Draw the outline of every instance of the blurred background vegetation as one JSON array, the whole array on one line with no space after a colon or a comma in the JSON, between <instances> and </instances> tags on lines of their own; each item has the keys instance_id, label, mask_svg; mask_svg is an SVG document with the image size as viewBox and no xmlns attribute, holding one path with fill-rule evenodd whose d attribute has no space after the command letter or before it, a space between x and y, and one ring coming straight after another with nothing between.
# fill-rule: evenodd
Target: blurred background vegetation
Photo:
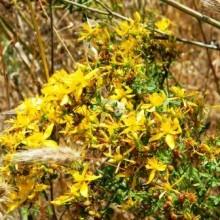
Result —
<instances>
[{"instance_id":1,"label":"blurred background vegetation","mask_svg":"<svg viewBox=\"0 0 220 220\"><path fill-rule=\"evenodd\" d=\"M11 114L10 110L17 106L20 101L40 93L41 86L47 79L47 75L62 68L69 71L73 69L76 62L87 59L90 53L95 53L90 46L81 43L77 40L82 23L86 21L93 22L98 19L112 19L98 13L92 12L73 5L67 0L40 0L36 1L24 0L11 1L7 0L0 0L0 113L0 130L4 128L3 120ZM202 23L188 15L158 0L105 0L100 1L96 0L78 0L77 3L82 4L88 7L105 10L105 4L112 10L128 17L137 11L141 14L144 19L154 19L165 16L171 20L173 34L180 37L209 43L220 44L219 39L219 30L207 24ZM185 88L200 91L204 94L205 99L208 104L213 105L220 103L220 51L213 50L180 43L178 46L179 55L176 61L172 66L172 74L174 79ZM220 18L219 14L203 8L199 0L181 0L180 2L192 8L216 19ZM210 113L211 117L211 125L210 130L212 134L217 126L220 117L220 108L213 108Z\"/></svg>"}]
</instances>

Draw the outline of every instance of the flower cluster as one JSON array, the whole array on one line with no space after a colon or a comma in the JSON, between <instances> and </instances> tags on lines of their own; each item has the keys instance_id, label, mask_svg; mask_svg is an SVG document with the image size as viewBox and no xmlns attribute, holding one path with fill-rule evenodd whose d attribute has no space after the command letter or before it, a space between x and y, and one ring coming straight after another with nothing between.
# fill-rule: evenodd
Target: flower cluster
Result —
<instances>
[{"instance_id":1,"label":"flower cluster","mask_svg":"<svg viewBox=\"0 0 220 220\"><path fill-rule=\"evenodd\" d=\"M86 220L88 216L99 219L108 219L112 214L114 207L129 212L138 219L149 217L161 219L195 219L200 217L217 216L218 211L216 207L220 201L215 195L220 183L219 176L215 173L219 167L218 155L220 151L217 139L210 139L203 137L205 113L202 98L197 92L188 92L172 83L169 79L169 67L176 54L174 43L166 40L154 38L154 34L148 31L137 12L130 21L123 21L116 24L84 24L79 39L88 42L90 52L84 61L77 65L73 73L68 73L64 70L56 71L42 89L42 96L26 99L17 109L15 118L9 120L10 126L0 135L1 156L2 154L1 176L11 187L6 205L9 211L23 207L32 207L36 210L40 210L43 202L49 207L63 206L63 209L75 210L75 215ZM154 24L156 28L169 33L169 23L167 19L162 19ZM53 188L57 188L50 202L47 195Z\"/></svg>"}]
</instances>

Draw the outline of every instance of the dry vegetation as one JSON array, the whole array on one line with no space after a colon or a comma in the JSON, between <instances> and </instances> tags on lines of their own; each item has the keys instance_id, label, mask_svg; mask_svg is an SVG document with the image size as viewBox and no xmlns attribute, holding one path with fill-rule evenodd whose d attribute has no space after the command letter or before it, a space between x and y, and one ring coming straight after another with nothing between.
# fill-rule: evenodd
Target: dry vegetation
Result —
<instances>
[{"instance_id":1,"label":"dry vegetation","mask_svg":"<svg viewBox=\"0 0 220 220\"><path fill-rule=\"evenodd\" d=\"M6 214L3 208L15 211L10 213L14 219L25 219L29 217L39 220L48 219L155 219L159 218L195 220L200 218L216 219L219 212L214 206L220 204L218 183L219 177L216 173L220 166L219 157L219 139L213 136L219 134L220 104L220 29L193 17L159 0L110 0L102 1L83 0L75 1L63 0L15 1L1 0L0 5L0 131L6 129L0 137L2 172L4 176L0 182L0 191L4 192L0 197L4 203L0 207L0 213ZM199 12L218 20L220 13L215 5L218 1L181 0L180 2ZM147 78L142 78L140 67L144 67L154 78L152 91L141 84L140 79L149 83ZM121 58L132 57L132 65L122 70L116 55L121 53ZM143 28L142 22L148 23L148 28L156 27L165 33L160 40L157 34L151 36L151 29L147 31ZM217 48L209 49L193 45L188 42L180 43L181 39L193 40ZM116 187L115 195L121 202L111 204L112 199L108 187ZM134 18L121 28L119 22L129 17ZM152 198L156 205L148 206L143 200L150 202ZM127 24L132 33L122 33ZM168 81L163 75L167 70L171 76ZM12 117L11 127L3 121ZM63 147L58 150L47 147L50 145ZM150 71L158 71L162 76L153 75ZM179 39L166 38L171 33ZM17 112L13 110L25 100ZM84 80L80 86L76 82L81 80L80 76ZM39 213L38 217L34 209L36 204ZM13 204L5 202L9 196ZM171 21L167 27L165 17ZM197 186L190 188L186 187L193 183ZM108 16L104 15L97 10L103 10ZM72 5L71 2L78 2L80 5ZM145 214L141 211L145 209L150 209ZM204 99L194 90L200 91ZM27 185L25 177L31 180ZM82 26L86 21L90 26ZM134 45L126 41L126 36ZM191 174L194 180L187 179ZM27 97L36 97L28 101ZM216 178L209 183L211 177ZM26 187L29 192L24 194ZM102 26L96 26L99 21ZM195 182L201 178L202 182ZM210 117L207 122L207 113ZM118 100L113 103L111 99ZM119 95L124 94L124 99Z\"/></svg>"},{"instance_id":2,"label":"dry vegetation","mask_svg":"<svg viewBox=\"0 0 220 220\"><path fill-rule=\"evenodd\" d=\"M40 37L43 44L43 48L46 59L49 72L51 73L51 49L53 44L53 65L55 70L62 68L69 70L73 68L75 62L83 58L83 54L89 52L87 46L80 44L77 40L77 34L82 23L86 17L94 19L98 15L88 11L78 9L74 7L70 10L57 6L53 6L54 33L52 44L51 37L50 10L49 1L40 0L33 4L33 16L28 5L22 1L17 1L16 5L5 0L2 0L0 6L1 50L0 101L0 111L4 112L15 107L20 101L39 93L43 82L45 82L45 75L40 52L38 40L36 38L33 17L36 16L37 27L40 32ZM220 73L219 52L185 44L180 45L180 55L173 67L173 74L178 82L186 88L199 90L205 95L208 104L218 104L220 100L219 95L220 89L218 89ZM152 12L160 16L162 14L173 20L173 30L176 35L189 39L210 43L219 43L219 30L207 24L201 23L190 16L172 7L157 1L115 1L111 0L110 4L119 3L119 7L114 9L122 14L129 16L135 11L139 11L142 15L147 16ZM218 20L220 14L212 9L204 8L199 0L181 2ZM215 122L219 117L219 111L215 109L212 114L213 118L212 122L214 127L217 127ZM7 116L0 114L1 126L3 119Z\"/></svg>"}]
</instances>

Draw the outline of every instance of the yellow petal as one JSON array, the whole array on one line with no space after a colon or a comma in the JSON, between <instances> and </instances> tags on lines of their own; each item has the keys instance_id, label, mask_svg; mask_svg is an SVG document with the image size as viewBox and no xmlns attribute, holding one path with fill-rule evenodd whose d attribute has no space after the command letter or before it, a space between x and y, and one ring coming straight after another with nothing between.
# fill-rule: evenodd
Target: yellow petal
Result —
<instances>
[{"instance_id":1,"label":"yellow petal","mask_svg":"<svg viewBox=\"0 0 220 220\"><path fill-rule=\"evenodd\" d=\"M88 197L88 187L87 183L83 182L81 187L80 190L80 194L84 197Z\"/></svg>"},{"instance_id":2,"label":"yellow petal","mask_svg":"<svg viewBox=\"0 0 220 220\"><path fill-rule=\"evenodd\" d=\"M63 106L67 104L71 104L71 100L68 95L64 95L64 96L61 101L60 105Z\"/></svg>"},{"instance_id":3,"label":"yellow petal","mask_svg":"<svg viewBox=\"0 0 220 220\"><path fill-rule=\"evenodd\" d=\"M174 136L170 134L168 134L167 136L166 134L165 140L168 146L173 150L175 147L175 143Z\"/></svg>"},{"instance_id":4,"label":"yellow petal","mask_svg":"<svg viewBox=\"0 0 220 220\"><path fill-rule=\"evenodd\" d=\"M178 97L183 98L185 95L185 89L179 87L173 86L172 86L170 90Z\"/></svg>"},{"instance_id":5,"label":"yellow petal","mask_svg":"<svg viewBox=\"0 0 220 220\"><path fill-rule=\"evenodd\" d=\"M156 172L157 171L153 170L150 172L149 178L148 176L148 180L146 184L147 184L151 183L155 176Z\"/></svg>"},{"instance_id":6,"label":"yellow petal","mask_svg":"<svg viewBox=\"0 0 220 220\"><path fill-rule=\"evenodd\" d=\"M44 133L44 138L46 139L51 136L51 134L53 130L54 125L52 122L47 128Z\"/></svg>"},{"instance_id":7,"label":"yellow petal","mask_svg":"<svg viewBox=\"0 0 220 220\"><path fill-rule=\"evenodd\" d=\"M171 23L171 21L170 20L166 18L162 18L161 20L155 23L155 25L157 28L158 29L161 31L168 33L169 33L168 29Z\"/></svg>"},{"instance_id":8,"label":"yellow petal","mask_svg":"<svg viewBox=\"0 0 220 220\"><path fill-rule=\"evenodd\" d=\"M165 101L167 97L166 97L165 93L154 93L149 96L149 100L152 106L157 107L162 105Z\"/></svg>"},{"instance_id":9,"label":"yellow petal","mask_svg":"<svg viewBox=\"0 0 220 220\"><path fill-rule=\"evenodd\" d=\"M58 197L54 200L50 202L53 204L56 205L62 205L68 202L69 202L75 198L71 195L63 195Z\"/></svg>"},{"instance_id":10,"label":"yellow petal","mask_svg":"<svg viewBox=\"0 0 220 220\"><path fill-rule=\"evenodd\" d=\"M137 12L134 13L134 18L135 22L139 23L141 21L141 17L139 13Z\"/></svg>"},{"instance_id":11,"label":"yellow petal","mask_svg":"<svg viewBox=\"0 0 220 220\"><path fill-rule=\"evenodd\" d=\"M160 132L160 133L153 135L149 140L149 142L151 142L161 139L163 137L164 133Z\"/></svg>"},{"instance_id":12,"label":"yellow petal","mask_svg":"<svg viewBox=\"0 0 220 220\"><path fill-rule=\"evenodd\" d=\"M97 179L101 178L101 175L97 176L95 175L85 175L85 181L93 181Z\"/></svg>"},{"instance_id":13,"label":"yellow petal","mask_svg":"<svg viewBox=\"0 0 220 220\"><path fill-rule=\"evenodd\" d=\"M59 147L58 146L57 142L56 142L52 140L44 140L42 144L44 147L53 147L51 148L55 147Z\"/></svg>"},{"instance_id":14,"label":"yellow petal","mask_svg":"<svg viewBox=\"0 0 220 220\"><path fill-rule=\"evenodd\" d=\"M8 205L8 207L7 212L10 213L11 212L20 206L22 204L19 202L14 202Z\"/></svg>"}]
</instances>

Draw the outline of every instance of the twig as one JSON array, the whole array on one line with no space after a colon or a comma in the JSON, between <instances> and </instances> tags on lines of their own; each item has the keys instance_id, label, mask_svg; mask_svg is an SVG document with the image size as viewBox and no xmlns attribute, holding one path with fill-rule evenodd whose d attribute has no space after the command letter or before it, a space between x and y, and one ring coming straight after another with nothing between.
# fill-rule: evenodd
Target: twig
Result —
<instances>
[{"instance_id":1,"label":"twig","mask_svg":"<svg viewBox=\"0 0 220 220\"><path fill-rule=\"evenodd\" d=\"M181 43L186 43L201 47L205 47L206 48L220 50L219 46L217 45L207 44L207 42L204 43L202 42L195 41L182 38L177 37L173 37L176 41L183 42ZM151 32L155 32L161 35L163 35L163 38L160 39L168 40L172 38L172 36L169 35L158 30L154 29L153 29L150 27L146 27L147 29L153 31ZM109 12L109 14L114 15L114 13L103 3L98 0L95 0L95 2L97 2L99 4ZM118 17L118 14L117 15Z\"/></svg>"},{"instance_id":2,"label":"twig","mask_svg":"<svg viewBox=\"0 0 220 220\"><path fill-rule=\"evenodd\" d=\"M184 43L189 44L196 46L207 48L215 50L220 50L219 46L217 45L210 44L206 44L203 42L195 41L169 35L160 31L156 29L152 29L151 27L147 26L145 27L152 32L155 32L163 36L164 37L160 39L168 40L169 39L175 39L176 41ZM85 5L69 0L63 0L66 2L81 8L100 14L109 16L110 15L119 18L123 20L130 21L130 19L117 13L112 11L109 9L106 11L101 10L85 6ZM101 2L99 1L95 0L98 2ZM106 6L105 7L106 9ZM220 25L219 26L220 28Z\"/></svg>"},{"instance_id":3,"label":"twig","mask_svg":"<svg viewBox=\"0 0 220 220\"><path fill-rule=\"evenodd\" d=\"M1 46L0 49L1 55L2 71L4 77L5 85L6 98L7 102L7 110L11 109L10 108L10 91L9 82L8 75L7 75L5 63L4 58L3 49L1 45L0 46Z\"/></svg>"},{"instance_id":4,"label":"twig","mask_svg":"<svg viewBox=\"0 0 220 220\"><path fill-rule=\"evenodd\" d=\"M220 29L220 22L212 18L201 13L186 6L174 0L160 0L163 2L183 12L201 21L202 22L212 25L212 26L217 28Z\"/></svg>"},{"instance_id":5,"label":"twig","mask_svg":"<svg viewBox=\"0 0 220 220\"><path fill-rule=\"evenodd\" d=\"M10 24L8 23L7 22L4 18L0 16L0 29L11 42L15 42L16 40L16 43L12 43L11 46L14 47L17 52L17 53L20 57L22 61L29 70L31 70L29 63L30 63L26 55L24 59L23 53L22 48L23 48L28 52L30 52L30 50L28 46L26 44L17 34L12 28Z\"/></svg>"},{"instance_id":6,"label":"twig","mask_svg":"<svg viewBox=\"0 0 220 220\"><path fill-rule=\"evenodd\" d=\"M78 3L75 2L70 0L63 0L63 1L79 7L81 8L85 8L84 9L92 11L99 14L108 15L108 16L110 15L114 15L112 16L117 17L123 20L131 21L130 20L130 19L122 15L112 11L110 12L97 9L85 6L85 5Z\"/></svg>"},{"instance_id":7,"label":"twig","mask_svg":"<svg viewBox=\"0 0 220 220\"><path fill-rule=\"evenodd\" d=\"M49 76L48 64L44 49L42 38L40 34L39 28L37 22L36 18L36 14L32 6L32 4L30 0L27 0L28 6L31 12L31 16L34 28L36 32L36 39L38 43L40 54L42 61L45 74L46 79L48 82Z\"/></svg>"},{"instance_id":8,"label":"twig","mask_svg":"<svg viewBox=\"0 0 220 220\"><path fill-rule=\"evenodd\" d=\"M216 85L217 92L220 94L220 87L219 80L217 76L215 68L212 62L212 60L210 52L207 47L206 51L208 62L209 65L211 69L212 74L214 78L214 81ZM208 42L205 32L203 28L202 23L200 20L198 20L199 26L204 42L206 43ZM195 1L193 1L193 3L196 9L197 9L197 7L195 3ZM205 89L207 86L207 81L206 84ZM209 71L206 72L209 73Z\"/></svg>"},{"instance_id":9,"label":"twig","mask_svg":"<svg viewBox=\"0 0 220 220\"><path fill-rule=\"evenodd\" d=\"M66 206L63 212L62 212L59 218L59 220L63 220L62 219L64 215L67 211L67 210Z\"/></svg>"},{"instance_id":10,"label":"twig","mask_svg":"<svg viewBox=\"0 0 220 220\"><path fill-rule=\"evenodd\" d=\"M176 36L171 36L162 32L156 30L154 31L162 36L154 36L155 39L166 40L173 39L179 42L180 42L193 45L195 46L202 47L207 49L220 50L220 47L217 45L213 44L209 44L198 41L190 40L184 38L174 37Z\"/></svg>"},{"instance_id":11,"label":"twig","mask_svg":"<svg viewBox=\"0 0 220 220\"><path fill-rule=\"evenodd\" d=\"M73 57L71 53L67 47L64 41L58 32L54 24L53 27L54 32L56 35L59 41L60 41L64 48L67 52L72 62L75 63L75 59ZM44 13L47 18L48 20L49 18L49 17L46 11L41 2L41 0L39 2L42 9Z\"/></svg>"},{"instance_id":12,"label":"twig","mask_svg":"<svg viewBox=\"0 0 220 220\"><path fill-rule=\"evenodd\" d=\"M50 35L51 39L51 71L50 71L52 75L54 72L54 32L53 25L54 27L53 11L53 0L50 0L49 6L50 10L50 31L51 37Z\"/></svg>"},{"instance_id":13,"label":"twig","mask_svg":"<svg viewBox=\"0 0 220 220\"><path fill-rule=\"evenodd\" d=\"M112 14L112 12L104 3L99 1L100 0L95 0L96 3L100 5L105 9L107 9L105 10L109 12L109 14Z\"/></svg>"},{"instance_id":14,"label":"twig","mask_svg":"<svg viewBox=\"0 0 220 220\"><path fill-rule=\"evenodd\" d=\"M54 195L53 183L52 179L49 179L50 189L50 200L53 201L54 200L54 196L53 193ZM52 203L51 206L53 214L53 220L58 220L58 218L56 214L56 210L54 205Z\"/></svg>"},{"instance_id":15,"label":"twig","mask_svg":"<svg viewBox=\"0 0 220 220\"><path fill-rule=\"evenodd\" d=\"M20 42L25 49L29 52L30 52L30 50L27 44L20 38L19 34L17 34L17 32L13 30L12 26L9 23L4 17L0 16L0 25L1 29L10 40L14 40L15 39Z\"/></svg>"}]
</instances>

